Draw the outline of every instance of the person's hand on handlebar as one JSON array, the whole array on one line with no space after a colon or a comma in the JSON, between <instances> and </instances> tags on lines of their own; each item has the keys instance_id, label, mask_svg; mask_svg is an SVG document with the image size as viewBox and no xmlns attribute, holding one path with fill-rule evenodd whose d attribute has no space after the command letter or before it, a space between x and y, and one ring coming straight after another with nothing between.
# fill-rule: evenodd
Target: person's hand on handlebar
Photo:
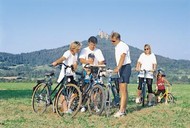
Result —
<instances>
[{"instance_id":1,"label":"person's hand on handlebar","mask_svg":"<svg viewBox=\"0 0 190 128\"><path fill-rule=\"evenodd\" d=\"M56 61L52 63L52 66L55 66L59 64L57 63Z\"/></svg>"}]
</instances>

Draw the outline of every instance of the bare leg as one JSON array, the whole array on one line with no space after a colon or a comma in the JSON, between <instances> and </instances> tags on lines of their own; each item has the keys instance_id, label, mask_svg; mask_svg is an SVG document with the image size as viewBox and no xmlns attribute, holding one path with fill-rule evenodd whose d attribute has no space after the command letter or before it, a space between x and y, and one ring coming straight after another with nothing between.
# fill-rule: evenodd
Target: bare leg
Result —
<instances>
[{"instance_id":1,"label":"bare leg","mask_svg":"<svg viewBox=\"0 0 190 128\"><path fill-rule=\"evenodd\" d=\"M128 97L127 84L125 83L120 83L119 85L121 98L120 105L120 112L125 112L126 110L127 103Z\"/></svg>"},{"instance_id":2,"label":"bare leg","mask_svg":"<svg viewBox=\"0 0 190 128\"><path fill-rule=\"evenodd\" d=\"M150 93L148 95L148 100L151 104L153 96L153 95L154 94Z\"/></svg>"},{"instance_id":3,"label":"bare leg","mask_svg":"<svg viewBox=\"0 0 190 128\"><path fill-rule=\"evenodd\" d=\"M141 96L141 92L143 91L138 89L137 92L137 98L140 98Z\"/></svg>"},{"instance_id":4,"label":"bare leg","mask_svg":"<svg viewBox=\"0 0 190 128\"><path fill-rule=\"evenodd\" d=\"M62 103L61 101L62 107L62 111L64 112L68 110L67 103L63 94L61 99Z\"/></svg>"}]
</instances>

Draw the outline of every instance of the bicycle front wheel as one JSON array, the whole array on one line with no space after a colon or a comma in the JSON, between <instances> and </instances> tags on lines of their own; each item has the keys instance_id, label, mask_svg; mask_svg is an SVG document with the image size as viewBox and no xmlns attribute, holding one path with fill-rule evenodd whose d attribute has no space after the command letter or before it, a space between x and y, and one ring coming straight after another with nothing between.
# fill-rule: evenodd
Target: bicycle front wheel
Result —
<instances>
[{"instance_id":1,"label":"bicycle front wheel","mask_svg":"<svg viewBox=\"0 0 190 128\"><path fill-rule=\"evenodd\" d=\"M104 108L105 104L104 91L102 86L98 84L94 85L90 92L88 100L88 109L91 114L100 115L101 115L102 112Z\"/></svg>"},{"instance_id":2,"label":"bicycle front wheel","mask_svg":"<svg viewBox=\"0 0 190 128\"><path fill-rule=\"evenodd\" d=\"M111 107L112 100L111 93L111 88L109 87L108 86L105 90L105 108L104 108L107 118L111 113L110 109Z\"/></svg>"},{"instance_id":3,"label":"bicycle front wheel","mask_svg":"<svg viewBox=\"0 0 190 128\"><path fill-rule=\"evenodd\" d=\"M143 83L142 86L142 106L144 107L145 106L145 102L146 90L146 84Z\"/></svg>"},{"instance_id":4,"label":"bicycle front wheel","mask_svg":"<svg viewBox=\"0 0 190 128\"><path fill-rule=\"evenodd\" d=\"M45 112L47 107L47 103L49 100L49 91L47 85L44 83L40 83L35 89L32 95L32 103L33 111L39 114L41 114Z\"/></svg>"},{"instance_id":5,"label":"bicycle front wheel","mask_svg":"<svg viewBox=\"0 0 190 128\"><path fill-rule=\"evenodd\" d=\"M80 108L82 100L82 97L80 89L75 85L73 84L68 84L62 88L58 93L57 97L56 98L56 111L59 116L63 117L65 115L71 115L69 116L74 117L78 112Z\"/></svg>"},{"instance_id":6,"label":"bicycle front wheel","mask_svg":"<svg viewBox=\"0 0 190 128\"><path fill-rule=\"evenodd\" d=\"M167 102L168 103L174 103L174 98L172 94L170 93L168 93Z\"/></svg>"}]
</instances>

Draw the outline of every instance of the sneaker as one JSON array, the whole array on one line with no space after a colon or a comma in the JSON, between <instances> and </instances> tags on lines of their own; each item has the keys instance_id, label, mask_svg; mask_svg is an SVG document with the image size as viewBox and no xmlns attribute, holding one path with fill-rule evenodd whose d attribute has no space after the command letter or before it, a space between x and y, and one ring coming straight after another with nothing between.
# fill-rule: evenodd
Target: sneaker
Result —
<instances>
[{"instance_id":1,"label":"sneaker","mask_svg":"<svg viewBox=\"0 0 190 128\"><path fill-rule=\"evenodd\" d=\"M138 104L142 103L140 102L140 98L136 98L135 102Z\"/></svg>"},{"instance_id":2,"label":"sneaker","mask_svg":"<svg viewBox=\"0 0 190 128\"><path fill-rule=\"evenodd\" d=\"M100 110L100 108L99 110L97 106L96 105L94 109L97 114Z\"/></svg>"},{"instance_id":3,"label":"sneaker","mask_svg":"<svg viewBox=\"0 0 190 128\"><path fill-rule=\"evenodd\" d=\"M84 108L83 106L81 109L81 112L85 112L86 110L85 106Z\"/></svg>"},{"instance_id":4,"label":"sneaker","mask_svg":"<svg viewBox=\"0 0 190 128\"><path fill-rule=\"evenodd\" d=\"M162 102L161 101L160 95L158 98L158 103Z\"/></svg>"},{"instance_id":5,"label":"sneaker","mask_svg":"<svg viewBox=\"0 0 190 128\"><path fill-rule=\"evenodd\" d=\"M152 106L154 105L150 102L148 102L148 106Z\"/></svg>"},{"instance_id":6,"label":"sneaker","mask_svg":"<svg viewBox=\"0 0 190 128\"><path fill-rule=\"evenodd\" d=\"M115 116L113 117L121 117L125 115L125 112L121 112L119 111L113 115Z\"/></svg>"},{"instance_id":7,"label":"sneaker","mask_svg":"<svg viewBox=\"0 0 190 128\"><path fill-rule=\"evenodd\" d=\"M72 114L74 112L70 109L68 109L68 110L63 113L69 114Z\"/></svg>"}]
</instances>

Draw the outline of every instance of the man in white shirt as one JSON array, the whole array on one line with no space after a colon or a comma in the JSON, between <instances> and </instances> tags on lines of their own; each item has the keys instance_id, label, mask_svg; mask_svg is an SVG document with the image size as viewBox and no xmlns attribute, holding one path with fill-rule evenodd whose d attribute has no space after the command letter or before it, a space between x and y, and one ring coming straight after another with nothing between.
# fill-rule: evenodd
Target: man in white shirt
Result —
<instances>
[{"instance_id":1,"label":"man in white shirt","mask_svg":"<svg viewBox=\"0 0 190 128\"><path fill-rule=\"evenodd\" d=\"M119 90L121 98L120 103L120 108L118 112L116 113L115 113L114 117L120 117L125 115L126 108L127 104L128 96L127 84L129 84L129 81L131 73L131 65L130 53L128 45L123 42L120 38L120 34L116 32L113 32L110 38L112 43L115 47L115 56L117 65L115 69L114 68L114 72L119 74Z\"/></svg>"},{"instance_id":2,"label":"man in white shirt","mask_svg":"<svg viewBox=\"0 0 190 128\"><path fill-rule=\"evenodd\" d=\"M98 42L96 37L92 36L88 39L88 45L87 47L82 49L79 57L80 61L83 65L84 66L86 64L100 65L104 64L104 60L105 60L101 50L97 48L96 47L96 46ZM90 60L88 57L89 54L94 54L95 57L93 61L94 61L93 63L91 58Z\"/></svg>"},{"instance_id":3,"label":"man in white shirt","mask_svg":"<svg viewBox=\"0 0 190 128\"><path fill-rule=\"evenodd\" d=\"M98 42L97 38L93 36L91 36L88 40L88 45L87 47L82 49L80 54L79 57L80 62L84 65L83 66L84 68L85 64L98 65L102 65L104 64L104 60L105 60L101 50L97 48L96 47L96 46ZM81 111L81 112L85 112L85 110L86 110L84 106L82 106ZM87 70L89 69L86 69L87 73L88 72Z\"/></svg>"}]
</instances>

